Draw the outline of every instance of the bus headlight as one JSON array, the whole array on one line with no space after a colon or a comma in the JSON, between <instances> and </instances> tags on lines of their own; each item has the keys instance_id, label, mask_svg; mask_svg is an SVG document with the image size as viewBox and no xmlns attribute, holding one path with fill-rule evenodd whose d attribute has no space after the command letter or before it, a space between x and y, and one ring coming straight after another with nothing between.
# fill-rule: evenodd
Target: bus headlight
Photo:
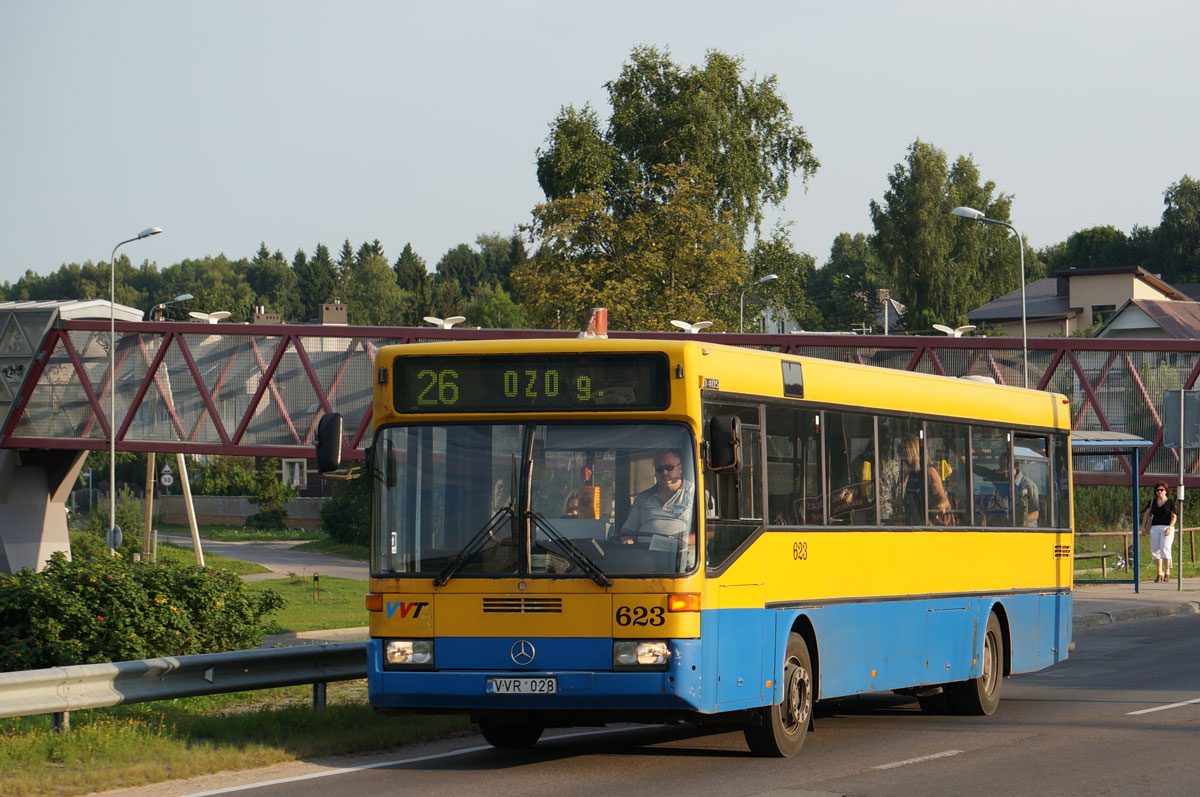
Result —
<instances>
[{"instance_id":1,"label":"bus headlight","mask_svg":"<svg viewBox=\"0 0 1200 797\"><path fill-rule=\"evenodd\" d=\"M392 639L386 641L384 648L384 659L386 665L400 667L432 667L434 663L434 640Z\"/></svg>"},{"instance_id":2,"label":"bus headlight","mask_svg":"<svg viewBox=\"0 0 1200 797\"><path fill-rule=\"evenodd\" d=\"M663 640L614 640L613 647L613 663L614 669L666 669L670 658L670 650L667 642Z\"/></svg>"}]
</instances>

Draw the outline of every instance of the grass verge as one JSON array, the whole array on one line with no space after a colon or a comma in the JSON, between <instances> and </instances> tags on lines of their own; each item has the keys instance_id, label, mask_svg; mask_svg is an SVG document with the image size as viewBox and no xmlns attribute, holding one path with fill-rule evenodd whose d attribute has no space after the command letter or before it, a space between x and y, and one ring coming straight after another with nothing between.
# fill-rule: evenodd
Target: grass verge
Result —
<instances>
[{"instance_id":1,"label":"grass verge","mask_svg":"<svg viewBox=\"0 0 1200 797\"><path fill-rule=\"evenodd\" d=\"M268 634L366 626L369 622L364 600L366 581L327 577L315 581L311 575L304 576L292 574L288 578L249 582L245 585L249 591L258 592L269 589L279 593L287 600L284 608L270 618L266 628Z\"/></svg>"},{"instance_id":2,"label":"grass verge","mask_svg":"<svg viewBox=\"0 0 1200 797\"><path fill-rule=\"evenodd\" d=\"M1103 580L1112 581L1127 581L1133 578L1132 570L1116 566L1116 560L1122 555L1122 549L1127 545L1132 546L1132 536L1117 536L1075 537L1076 552L1090 552L1111 551L1117 554L1107 560L1106 571ZM1178 576L1178 567L1182 565L1184 578L1200 576L1200 562L1196 562L1200 540L1200 531L1178 531L1173 545L1172 580ZM1140 535L1140 574L1143 581L1153 581L1156 570L1150 551L1150 539L1148 535ZM1075 560L1076 577L1091 580L1101 580L1102 575L1098 560Z\"/></svg>"},{"instance_id":3,"label":"grass verge","mask_svg":"<svg viewBox=\"0 0 1200 797\"><path fill-rule=\"evenodd\" d=\"M12 797L40 794L76 795L116 788L146 785L226 770L247 769L283 762L367 752L467 733L473 729L464 717L417 716L387 717L376 714L367 706L365 680L328 684L327 709L315 712L311 707L311 687L292 687L71 712L68 732L52 732L49 716L0 720L0 793Z\"/></svg>"}]
</instances>

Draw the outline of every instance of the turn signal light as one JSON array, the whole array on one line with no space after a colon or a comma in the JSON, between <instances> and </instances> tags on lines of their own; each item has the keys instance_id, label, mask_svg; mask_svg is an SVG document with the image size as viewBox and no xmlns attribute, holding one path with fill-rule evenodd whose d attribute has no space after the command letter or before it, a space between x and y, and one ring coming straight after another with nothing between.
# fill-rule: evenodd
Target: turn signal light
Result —
<instances>
[{"instance_id":1,"label":"turn signal light","mask_svg":"<svg viewBox=\"0 0 1200 797\"><path fill-rule=\"evenodd\" d=\"M383 598L382 594L376 593L367 593L365 596L365 607L368 612L379 612L383 610Z\"/></svg>"},{"instance_id":2,"label":"turn signal light","mask_svg":"<svg viewBox=\"0 0 1200 797\"><path fill-rule=\"evenodd\" d=\"M696 612L700 611L700 593L675 593L668 595L668 612Z\"/></svg>"}]
</instances>

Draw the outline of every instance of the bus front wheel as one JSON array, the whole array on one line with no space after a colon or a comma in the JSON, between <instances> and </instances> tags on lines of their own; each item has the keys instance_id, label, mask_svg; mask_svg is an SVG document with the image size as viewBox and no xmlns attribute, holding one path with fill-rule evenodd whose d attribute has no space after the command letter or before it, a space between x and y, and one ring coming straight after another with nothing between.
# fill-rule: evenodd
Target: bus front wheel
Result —
<instances>
[{"instance_id":1,"label":"bus front wheel","mask_svg":"<svg viewBox=\"0 0 1200 797\"><path fill-rule=\"evenodd\" d=\"M990 613L985 633L980 675L973 679L951 685L951 690L948 696L952 707L958 714L983 716L993 714L999 703L1004 667L1004 646L999 621L994 613Z\"/></svg>"},{"instance_id":2,"label":"bus front wheel","mask_svg":"<svg viewBox=\"0 0 1200 797\"><path fill-rule=\"evenodd\" d=\"M484 739L492 746L503 749L526 749L535 745L543 733L543 727L537 724L528 722L515 722L481 721L479 727Z\"/></svg>"},{"instance_id":3,"label":"bus front wheel","mask_svg":"<svg viewBox=\"0 0 1200 797\"><path fill-rule=\"evenodd\" d=\"M807 645L799 633L790 633L784 661L782 688L783 696L781 703L765 708L764 724L745 728L744 734L751 752L755 755L769 757L789 757L797 754L803 745L812 717L814 688L811 661Z\"/></svg>"}]
</instances>

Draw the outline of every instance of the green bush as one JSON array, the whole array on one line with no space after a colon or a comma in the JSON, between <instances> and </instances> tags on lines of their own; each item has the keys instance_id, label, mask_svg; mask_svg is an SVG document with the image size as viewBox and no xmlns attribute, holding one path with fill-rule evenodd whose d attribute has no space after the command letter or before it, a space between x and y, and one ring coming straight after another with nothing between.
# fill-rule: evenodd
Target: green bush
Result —
<instances>
[{"instance_id":1,"label":"green bush","mask_svg":"<svg viewBox=\"0 0 1200 797\"><path fill-rule=\"evenodd\" d=\"M279 468L279 460L275 458L266 458L260 461L260 469L254 479L253 487L248 497L251 502L259 506L259 511L247 518L246 525L251 528L269 530L284 530L287 514L286 505L296 497L296 491L288 484L279 480L274 472Z\"/></svg>"},{"instance_id":2,"label":"green bush","mask_svg":"<svg viewBox=\"0 0 1200 797\"><path fill-rule=\"evenodd\" d=\"M127 487L123 487L117 492L116 511L117 524L121 528L123 541L120 550L123 554L128 555L141 550L144 515L143 503ZM88 517L83 527L85 531L97 537L102 545L106 548L107 532L109 528L109 501L106 495Z\"/></svg>"},{"instance_id":3,"label":"green bush","mask_svg":"<svg viewBox=\"0 0 1200 797\"><path fill-rule=\"evenodd\" d=\"M371 480L367 475L363 475L356 478L339 481L334 496L323 503L320 512L324 531L334 540L348 544L368 546L370 542L369 537L371 502L370 484Z\"/></svg>"},{"instance_id":4,"label":"green bush","mask_svg":"<svg viewBox=\"0 0 1200 797\"><path fill-rule=\"evenodd\" d=\"M226 570L212 570L182 563L132 563L120 556L111 557L101 542L98 557L88 544L75 548L72 562L61 552L54 553L41 573L26 568L14 575L0 575L0 672L252 648L262 642L262 619L284 606L282 596L271 590L256 595L248 591L240 578Z\"/></svg>"},{"instance_id":5,"label":"green bush","mask_svg":"<svg viewBox=\"0 0 1200 797\"><path fill-rule=\"evenodd\" d=\"M1075 485L1074 492L1075 529L1082 532L1118 530L1127 530L1132 528L1132 494L1130 486Z\"/></svg>"}]
</instances>

